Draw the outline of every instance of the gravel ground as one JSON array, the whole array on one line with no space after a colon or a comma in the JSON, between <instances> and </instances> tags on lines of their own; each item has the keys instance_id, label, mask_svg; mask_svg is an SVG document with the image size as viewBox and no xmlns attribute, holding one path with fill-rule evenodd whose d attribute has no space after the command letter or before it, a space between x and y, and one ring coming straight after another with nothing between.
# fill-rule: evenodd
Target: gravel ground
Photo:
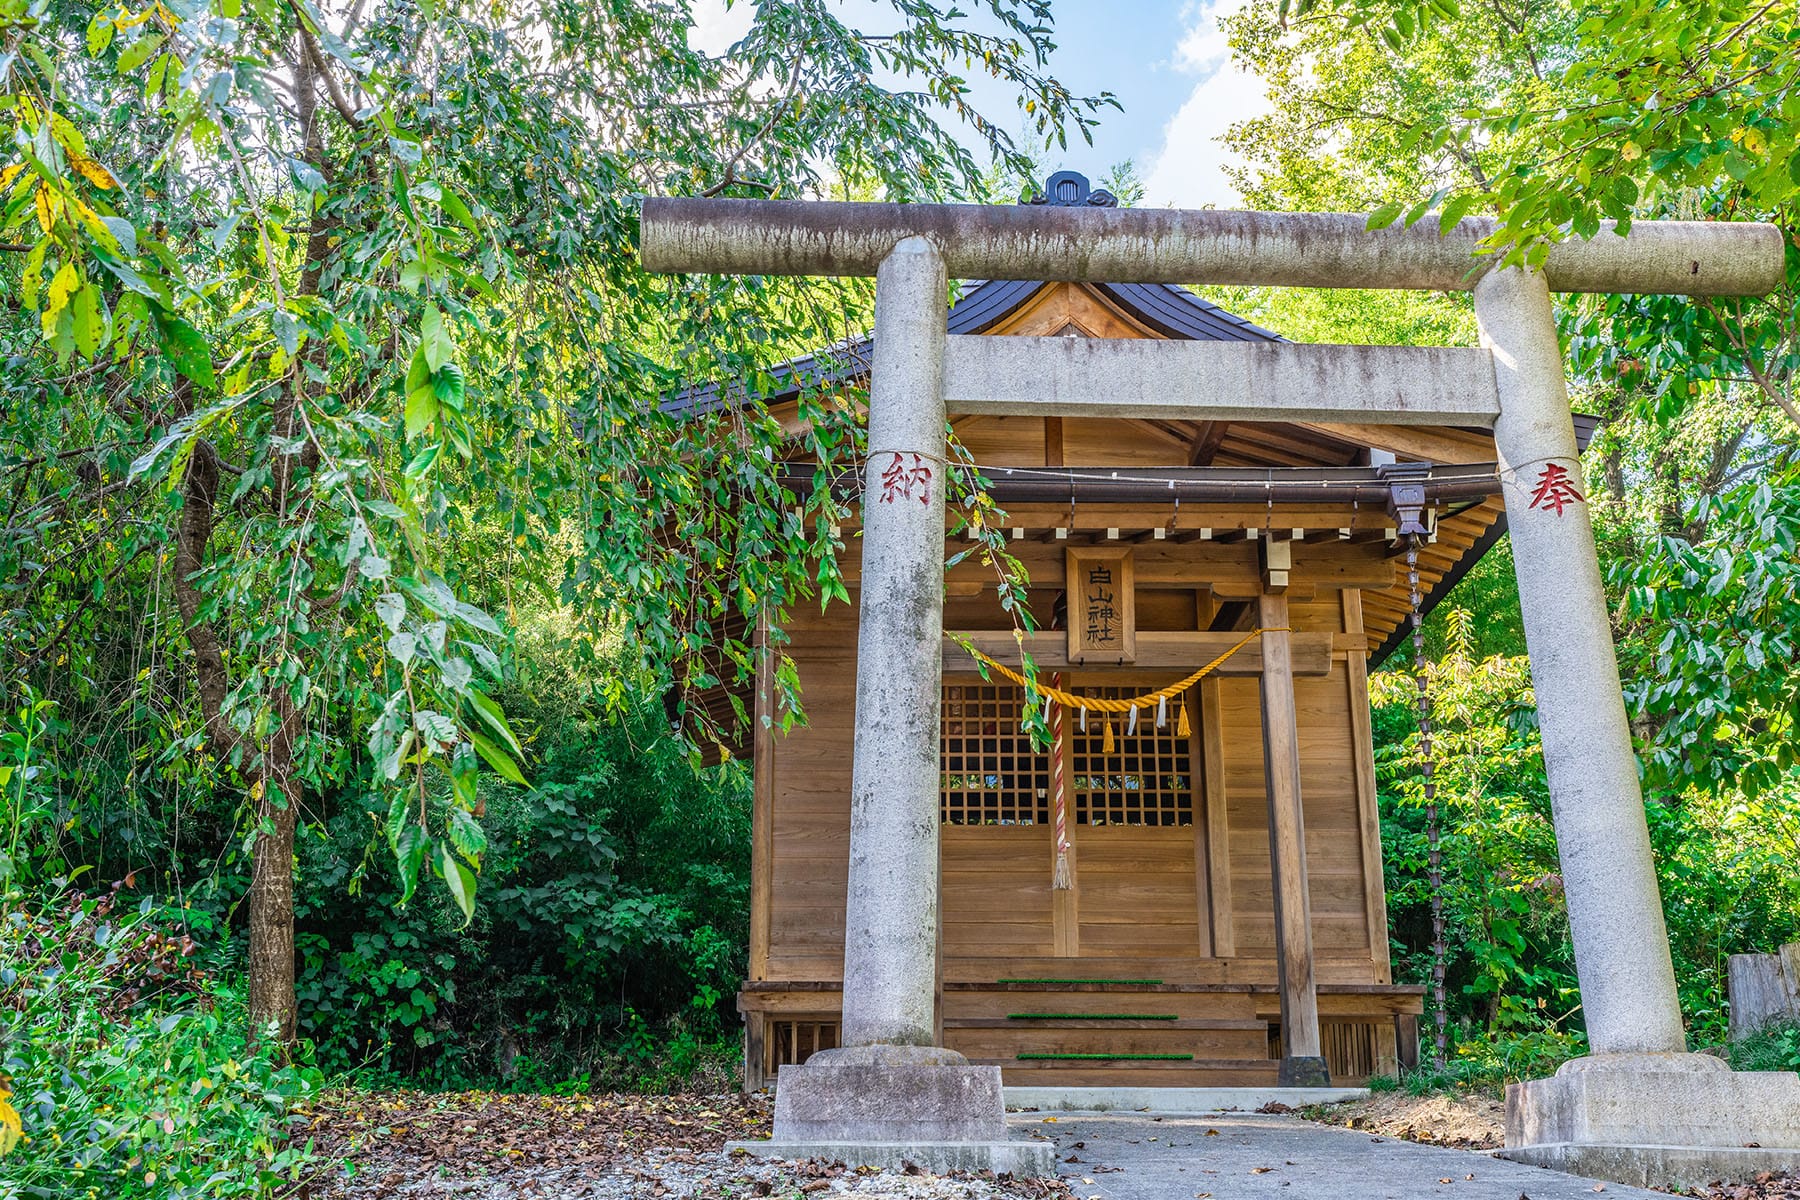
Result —
<instances>
[{"instance_id":1,"label":"gravel ground","mask_svg":"<svg viewBox=\"0 0 1800 1200\"><path fill-rule=\"evenodd\" d=\"M698 1152L669 1148L618 1158L600 1172L588 1167L565 1167L495 1176L472 1176L444 1168L430 1175L396 1179L345 1181L326 1194L346 1200L499 1200L722 1200L740 1197L863 1197L887 1200L1066 1200L1071 1194L1061 1182L1018 1180L986 1174L957 1173L947 1177L891 1171L850 1171L841 1165L815 1161L768 1162L720 1151Z\"/></svg>"},{"instance_id":2,"label":"gravel ground","mask_svg":"<svg viewBox=\"0 0 1800 1200\"><path fill-rule=\"evenodd\" d=\"M308 1111L300 1137L311 1138L330 1165L311 1180L306 1192L314 1200L719 1200L742 1197L878 1197L887 1200L1067 1200L1072 1195L1063 1183L963 1173L942 1177L903 1171L851 1171L839 1164L767 1162L723 1150L726 1141L767 1136L770 1106L765 1099L735 1095L682 1097L513 1095L476 1092L450 1094L346 1091L327 1096Z\"/></svg>"}]
</instances>

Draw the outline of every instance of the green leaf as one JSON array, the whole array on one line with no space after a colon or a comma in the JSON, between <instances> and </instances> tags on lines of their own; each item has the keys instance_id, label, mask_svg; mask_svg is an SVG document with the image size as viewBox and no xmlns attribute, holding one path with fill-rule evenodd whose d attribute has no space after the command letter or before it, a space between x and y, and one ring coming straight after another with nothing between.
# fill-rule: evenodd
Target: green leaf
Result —
<instances>
[{"instance_id":1,"label":"green leaf","mask_svg":"<svg viewBox=\"0 0 1800 1200\"><path fill-rule=\"evenodd\" d=\"M456 348L439 309L435 304L427 303L423 316L420 347L430 371L434 373L454 361Z\"/></svg>"},{"instance_id":2,"label":"green leaf","mask_svg":"<svg viewBox=\"0 0 1800 1200\"><path fill-rule=\"evenodd\" d=\"M117 62L118 73L124 74L135 70L150 58L164 42L164 35L157 33L138 39L120 53Z\"/></svg>"},{"instance_id":3,"label":"green leaf","mask_svg":"<svg viewBox=\"0 0 1800 1200\"><path fill-rule=\"evenodd\" d=\"M437 400L445 407L459 413L463 411L466 395L466 383L462 370L453 362L446 362L443 367L434 373L432 381L432 390Z\"/></svg>"},{"instance_id":4,"label":"green leaf","mask_svg":"<svg viewBox=\"0 0 1800 1200\"><path fill-rule=\"evenodd\" d=\"M523 757L523 751L510 728L499 705L479 689L471 687L467 694L479 719L488 727L515 756Z\"/></svg>"},{"instance_id":5,"label":"green leaf","mask_svg":"<svg viewBox=\"0 0 1800 1200\"><path fill-rule=\"evenodd\" d=\"M74 334L77 352L87 358L92 358L98 351L104 329L104 319L99 310L99 291L90 283L85 283L75 295L72 305L74 321Z\"/></svg>"},{"instance_id":6,"label":"green leaf","mask_svg":"<svg viewBox=\"0 0 1800 1200\"><path fill-rule=\"evenodd\" d=\"M1462 193L1450 199L1445 205L1440 215L1440 234L1447 235L1467 213L1479 197L1474 193Z\"/></svg>"},{"instance_id":7,"label":"green leaf","mask_svg":"<svg viewBox=\"0 0 1800 1200\"><path fill-rule=\"evenodd\" d=\"M210 347L202 335L184 320L156 308L154 312L164 354L176 370L196 384L209 388L216 386Z\"/></svg>"},{"instance_id":8,"label":"green leaf","mask_svg":"<svg viewBox=\"0 0 1800 1200\"><path fill-rule=\"evenodd\" d=\"M465 916L464 925L472 921L476 883L474 875L456 856L447 843L438 842L438 864L452 897Z\"/></svg>"},{"instance_id":9,"label":"green leaf","mask_svg":"<svg viewBox=\"0 0 1800 1200\"><path fill-rule=\"evenodd\" d=\"M416 351L411 361L405 382L405 431L409 438L420 436L437 417L440 409L440 402L432 383L432 371L425 348L422 344Z\"/></svg>"},{"instance_id":10,"label":"green leaf","mask_svg":"<svg viewBox=\"0 0 1800 1200\"><path fill-rule=\"evenodd\" d=\"M464 200L446 186L442 191L439 202L445 213L469 229L473 233L480 234L480 229L470 209Z\"/></svg>"},{"instance_id":11,"label":"green leaf","mask_svg":"<svg viewBox=\"0 0 1800 1200\"><path fill-rule=\"evenodd\" d=\"M399 828L393 846L402 890L401 903L407 902L415 892L420 868L424 861L431 839L417 821L410 819L410 812Z\"/></svg>"},{"instance_id":12,"label":"green leaf","mask_svg":"<svg viewBox=\"0 0 1800 1200\"><path fill-rule=\"evenodd\" d=\"M1369 214L1365 227L1371 230L1389 227L1398 218L1405 206L1400 202L1391 202L1381 206Z\"/></svg>"},{"instance_id":13,"label":"green leaf","mask_svg":"<svg viewBox=\"0 0 1800 1200\"><path fill-rule=\"evenodd\" d=\"M468 735L472 744L480 755L495 772L507 780L522 787L529 787L527 780L516 761L488 738L476 731L469 731Z\"/></svg>"},{"instance_id":14,"label":"green leaf","mask_svg":"<svg viewBox=\"0 0 1800 1200\"><path fill-rule=\"evenodd\" d=\"M375 602L376 615L391 633L397 633L406 613L406 605L404 596L396 592L389 592L379 595Z\"/></svg>"},{"instance_id":15,"label":"green leaf","mask_svg":"<svg viewBox=\"0 0 1800 1200\"><path fill-rule=\"evenodd\" d=\"M459 808L451 808L448 825L449 835L459 853L473 862L478 862L481 855L486 851L488 843L484 830L472 814ZM473 782L473 772L469 772L467 777Z\"/></svg>"},{"instance_id":16,"label":"green leaf","mask_svg":"<svg viewBox=\"0 0 1800 1200\"><path fill-rule=\"evenodd\" d=\"M442 452L442 442L429 444L418 452L405 468L405 475L416 478L422 477L429 472Z\"/></svg>"}]
</instances>

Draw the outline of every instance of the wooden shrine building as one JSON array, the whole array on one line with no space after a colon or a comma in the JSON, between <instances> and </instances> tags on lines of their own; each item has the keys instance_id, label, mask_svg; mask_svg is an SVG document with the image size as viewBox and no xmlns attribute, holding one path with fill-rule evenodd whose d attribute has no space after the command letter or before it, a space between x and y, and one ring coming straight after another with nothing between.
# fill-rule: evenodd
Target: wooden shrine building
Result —
<instances>
[{"instance_id":1,"label":"wooden shrine building","mask_svg":"<svg viewBox=\"0 0 1800 1200\"><path fill-rule=\"evenodd\" d=\"M1102 700L1153 694L1238 647L1199 683L1135 718L1063 706L1054 750L1040 753L1021 729L1022 689L995 670L985 679L967 646L1017 666L1013 621L998 602L996 570L971 553L947 571L941 724L939 1044L1000 1068L1007 1084L1186 1086L1275 1085L1282 1052L1282 992L1310 985L1330 1081L1347 1085L1415 1060L1423 989L1392 983L1367 680L1368 668L1411 633L1403 533L1416 533L1419 591L1428 610L1505 530L1492 433L1472 428L960 414L951 400L952 429L989 479L1041 627L1028 646L1041 673L1075 696ZM749 977L741 989L747 1089L774 1082L774 1070L836 1044L843 962L857 626L855 605L795 609L788 630L808 721L788 735L754 729L753 887ZM951 334L1273 343L1283 339L1174 285L992 282L965 284L948 317ZM1273 838L1264 745L1298 744L1304 837ZM1278 871L1303 890L1311 945L1277 951ZM1291 671L1293 704L1263 714L1263 670ZM1052 177L1049 203L1106 203L1077 175ZM845 527L842 565L855 601L860 557L857 530ZM1265 655L1256 628L1289 629L1284 653ZM1058 866L1056 807L1060 779L1066 850ZM680 409L719 402L692 394L670 403ZM971 545L947 531L946 560ZM793 395L767 401L792 421ZM866 342L839 357L867 363Z\"/></svg>"}]
</instances>

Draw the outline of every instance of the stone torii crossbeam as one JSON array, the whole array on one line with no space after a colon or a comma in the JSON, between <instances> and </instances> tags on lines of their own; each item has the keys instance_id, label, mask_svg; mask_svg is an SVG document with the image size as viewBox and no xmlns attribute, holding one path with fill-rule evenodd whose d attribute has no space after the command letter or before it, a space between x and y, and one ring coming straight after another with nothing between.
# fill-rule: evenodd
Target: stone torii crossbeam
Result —
<instances>
[{"instance_id":1,"label":"stone torii crossbeam","mask_svg":"<svg viewBox=\"0 0 1800 1200\"><path fill-rule=\"evenodd\" d=\"M652 198L643 207L642 260L654 272L875 276L877 283L865 498L841 1046L781 1072L772 1153L826 1155L852 1161L1049 1170L1045 1151L1005 1141L999 1072L933 1045L937 930L937 827L947 399L959 412L1472 425L1494 430L1591 1053L1548 1078L1508 1089L1508 1149L1533 1161L1650 1181L1671 1147L1800 1147L1800 1076L1730 1073L1719 1059L1688 1054L1551 305L1552 291L1760 296L1783 280L1783 242L1773 225L1649 221L1552 246L1541 269L1499 268L1477 251L1492 222L1370 230L1360 215ZM1481 347L1451 348L947 337L949 278L1472 290ZM1277 882L1277 953L1308 985L1282 994L1286 1081L1319 1056L1304 875ZM1298 782L1271 796L1272 823L1300 826ZM1288 743L1269 774L1298 778L1297 748ZM1288 635L1269 633L1264 653L1283 654ZM1293 706L1290 694L1264 697L1264 706Z\"/></svg>"}]
</instances>

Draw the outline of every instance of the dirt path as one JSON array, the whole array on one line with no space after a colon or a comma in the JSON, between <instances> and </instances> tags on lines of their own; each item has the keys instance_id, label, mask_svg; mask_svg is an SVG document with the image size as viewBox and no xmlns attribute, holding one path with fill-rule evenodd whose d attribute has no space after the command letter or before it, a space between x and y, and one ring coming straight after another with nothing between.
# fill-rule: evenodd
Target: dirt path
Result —
<instances>
[{"instance_id":1,"label":"dirt path","mask_svg":"<svg viewBox=\"0 0 1800 1200\"><path fill-rule=\"evenodd\" d=\"M1415 1096L1402 1092L1373 1093L1367 1099L1339 1104L1307 1107L1299 1112L1306 1118L1382 1136L1459 1149L1492 1150L1504 1145L1504 1103L1497 1098L1478 1094L1435 1094Z\"/></svg>"}]
</instances>

